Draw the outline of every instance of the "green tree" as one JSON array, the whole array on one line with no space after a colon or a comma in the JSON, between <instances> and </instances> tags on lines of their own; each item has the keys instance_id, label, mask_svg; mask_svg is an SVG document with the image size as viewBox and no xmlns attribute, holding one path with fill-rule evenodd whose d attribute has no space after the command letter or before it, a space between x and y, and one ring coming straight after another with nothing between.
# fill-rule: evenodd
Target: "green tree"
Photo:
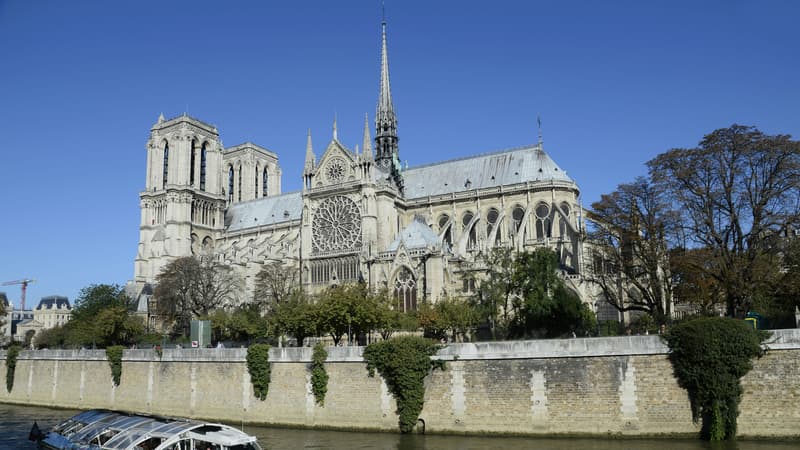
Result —
<instances>
[{"instance_id":1,"label":"green tree","mask_svg":"<svg viewBox=\"0 0 800 450\"><path fill-rule=\"evenodd\" d=\"M225 265L214 263L211 258L197 258L189 256L177 259L168 263L156 277L157 284L154 292L158 313L165 321L175 323L177 329L186 331L192 318L207 316L212 311L227 305L236 303L235 299L241 289L241 279L235 275L230 267Z\"/></svg>"},{"instance_id":2,"label":"green tree","mask_svg":"<svg viewBox=\"0 0 800 450\"><path fill-rule=\"evenodd\" d=\"M317 335L319 334L318 316L318 307L301 291L296 291L290 296L288 300L277 305L273 311L268 315L269 323L272 328L277 335L286 335L293 336L296 340L298 346L303 346L303 342L306 337Z\"/></svg>"},{"instance_id":3,"label":"green tree","mask_svg":"<svg viewBox=\"0 0 800 450\"><path fill-rule=\"evenodd\" d=\"M677 215L672 211L661 186L654 185L649 179L640 176L632 183L620 184L614 192L602 195L600 200L592 204L588 216L593 226L589 236L594 269L590 275L590 280L600 288L606 301L620 311L639 311L650 314L661 323L671 316L672 296L672 278L669 270L668 247L668 235L677 231Z\"/></svg>"},{"instance_id":4,"label":"green tree","mask_svg":"<svg viewBox=\"0 0 800 450\"><path fill-rule=\"evenodd\" d=\"M379 313L377 297L371 295L363 284L355 283L330 287L318 295L318 308L319 326L321 332L330 334L337 346L343 336L348 333L349 341L353 341L355 337L365 335L379 326Z\"/></svg>"},{"instance_id":5,"label":"green tree","mask_svg":"<svg viewBox=\"0 0 800 450\"><path fill-rule=\"evenodd\" d=\"M785 135L767 135L750 126L733 125L729 128L719 129L705 136L696 148L670 150L647 162L652 180L667 193L673 209L681 213L682 233L688 243L683 247L708 249L712 259L693 268L706 274L719 282L729 316L742 315L750 309L761 293L769 290L768 280L764 281L764 270L774 266L771 254L781 236L798 225L800 198L800 143Z\"/></svg>"},{"instance_id":6,"label":"green tree","mask_svg":"<svg viewBox=\"0 0 800 450\"><path fill-rule=\"evenodd\" d=\"M126 344L134 342L142 334L144 326L141 320L131 313L132 302L121 286L106 284L95 284L84 288L80 292L72 312L72 319L61 329L43 337L38 338L37 342L48 343L45 345L64 344L76 346L87 345L104 347L109 345Z\"/></svg>"},{"instance_id":7,"label":"green tree","mask_svg":"<svg viewBox=\"0 0 800 450\"><path fill-rule=\"evenodd\" d=\"M269 334L269 326L268 319L264 316L262 316L261 309L258 304L246 304L229 311L220 309L212 312L206 318L211 321L212 329L217 340L230 340L240 342L249 342L266 339Z\"/></svg>"},{"instance_id":8,"label":"green tree","mask_svg":"<svg viewBox=\"0 0 800 450\"><path fill-rule=\"evenodd\" d=\"M404 312L394 307L394 298L388 289L384 288L376 292L369 294L376 307L376 321L375 328L384 340L388 339L396 332L401 330L408 331L414 331L419 328L419 324L417 320L417 315L413 312Z\"/></svg>"},{"instance_id":9,"label":"green tree","mask_svg":"<svg viewBox=\"0 0 800 450\"><path fill-rule=\"evenodd\" d=\"M420 305L418 313L419 324L423 327L425 336L436 339L449 338L452 342L463 341L475 327L479 320L479 312L472 303L458 298L444 298L432 305L426 302Z\"/></svg>"},{"instance_id":10,"label":"green tree","mask_svg":"<svg viewBox=\"0 0 800 450\"><path fill-rule=\"evenodd\" d=\"M568 288L558 273L559 263L555 252L546 248L539 248L532 252L523 252L512 254L506 250L494 253L492 260L501 262L508 266L500 268L491 266L487 281L481 284L478 298L480 319L488 322L494 337L515 338L559 337L574 333L582 335L594 330L596 326L594 315L587 305L583 304L577 294ZM505 279L495 279L501 276Z\"/></svg>"}]
</instances>

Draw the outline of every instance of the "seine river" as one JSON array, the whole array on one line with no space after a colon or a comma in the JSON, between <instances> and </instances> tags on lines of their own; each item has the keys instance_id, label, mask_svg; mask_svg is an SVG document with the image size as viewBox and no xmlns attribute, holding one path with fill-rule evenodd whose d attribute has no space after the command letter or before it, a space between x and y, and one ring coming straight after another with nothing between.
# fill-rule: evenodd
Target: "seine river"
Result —
<instances>
[{"instance_id":1,"label":"seine river","mask_svg":"<svg viewBox=\"0 0 800 450\"><path fill-rule=\"evenodd\" d=\"M245 427L245 431L258 437L263 448L275 450L284 449L374 449L397 450L426 449L459 450L499 449L570 450L620 450L702 449L723 450L786 450L798 448L798 442L742 441L715 446L694 440L678 439L645 440L633 439L556 439L480 437L420 435L406 436L390 433L366 433L304 430L258 427ZM74 415L77 411L0 404L0 450L15 450L34 449L35 445L27 440L31 425L35 419L43 430L47 430L61 420Z\"/></svg>"}]
</instances>

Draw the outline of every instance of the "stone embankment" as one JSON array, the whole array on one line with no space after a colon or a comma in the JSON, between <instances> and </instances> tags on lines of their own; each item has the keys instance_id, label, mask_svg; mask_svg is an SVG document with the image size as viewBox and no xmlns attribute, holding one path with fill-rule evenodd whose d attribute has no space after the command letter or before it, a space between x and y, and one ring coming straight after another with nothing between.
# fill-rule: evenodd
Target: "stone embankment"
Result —
<instances>
[{"instance_id":1,"label":"stone embankment","mask_svg":"<svg viewBox=\"0 0 800 450\"><path fill-rule=\"evenodd\" d=\"M435 371L426 378L425 404L421 416L427 432L538 435L693 435L699 430L692 420L687 394L675 381L665 346L657 336L629 336L625 337L449 344L436 357L448 360L446 371ZM254 397L246 364L246 349L165 349L161 358L153 350L125 350L120 386L114 386L104 351L38 350L19 353L13 391L0 390L0 402L84 409L105 408L251 424L374 430L397 430L396 404L380 377L369 378L360 347L330 347L326 368L330 378L324 407L315 403L310 384L311 348L273 348L270 354L272 370L269 394L264 402ZM739 435L755 437L788 437L800 434L800 330L776 330L765 356L755 361L754 369L742 379L744 389L739 420ZM0 352L0 373L5 374L5 352Z\"/></svg>"}]
</instances>

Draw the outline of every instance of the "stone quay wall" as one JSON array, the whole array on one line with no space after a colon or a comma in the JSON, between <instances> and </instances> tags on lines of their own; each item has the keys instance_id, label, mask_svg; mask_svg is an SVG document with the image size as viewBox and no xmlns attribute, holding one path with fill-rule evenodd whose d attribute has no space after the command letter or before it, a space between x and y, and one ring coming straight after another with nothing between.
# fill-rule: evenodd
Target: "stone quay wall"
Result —
<instances>
[{"instance_id":1,"label":"stone quay wall","mask_svg":"<svg viewBox=\"0 0 800 450\"><path fill-rule=\"evenodd\" d=\"M450 344L435 356L448 361L446 370L432 372L426 379L425 406L420 416L428 433L627 436L694 435L700 429L693 423L687 393L677 385L667 354L668 350L657 336L629 336L623 337ZM104 350L41 350L20 352L12 392L0 388L0 402L80 409L103 408L249 424L391 431L397 430L396 403L379 375L369 377L362 357L363 347L330 347L326 368L330 377L324 407L315 403L310 384L311 348L271 348L271 381L266 401L255 399L246 365L246 349L200 349L164 350L160 359L153 350L125 350L120 386L114 387ZM739 418L739 435L753 437L790 437L800 435L800 329L774 331L767 355L755 361L753 370L742 379L744 389ZM0 352L0 373L5 374L5 352Z\"/></svg>"}]
</instances>

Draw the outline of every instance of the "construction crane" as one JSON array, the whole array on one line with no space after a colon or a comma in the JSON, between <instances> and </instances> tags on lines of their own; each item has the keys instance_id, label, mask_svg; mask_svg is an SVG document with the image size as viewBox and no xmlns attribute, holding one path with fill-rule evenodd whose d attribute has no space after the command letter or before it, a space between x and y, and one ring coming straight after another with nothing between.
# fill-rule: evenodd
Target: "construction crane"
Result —
<instances>
[{"instance_id":1,"label":"construction crane","mask_svg":"<svg viewBox=\"0 0 800 450\"><path fill-rule=\"evenodd\" d=\"M25 310L25 301L27 285L36 281L35 279L23 279L19 280L10 281L2 283L3 286L21 284L21 297L20 301L21 305L21 310Z\"/></svg>"}]
</instances>

